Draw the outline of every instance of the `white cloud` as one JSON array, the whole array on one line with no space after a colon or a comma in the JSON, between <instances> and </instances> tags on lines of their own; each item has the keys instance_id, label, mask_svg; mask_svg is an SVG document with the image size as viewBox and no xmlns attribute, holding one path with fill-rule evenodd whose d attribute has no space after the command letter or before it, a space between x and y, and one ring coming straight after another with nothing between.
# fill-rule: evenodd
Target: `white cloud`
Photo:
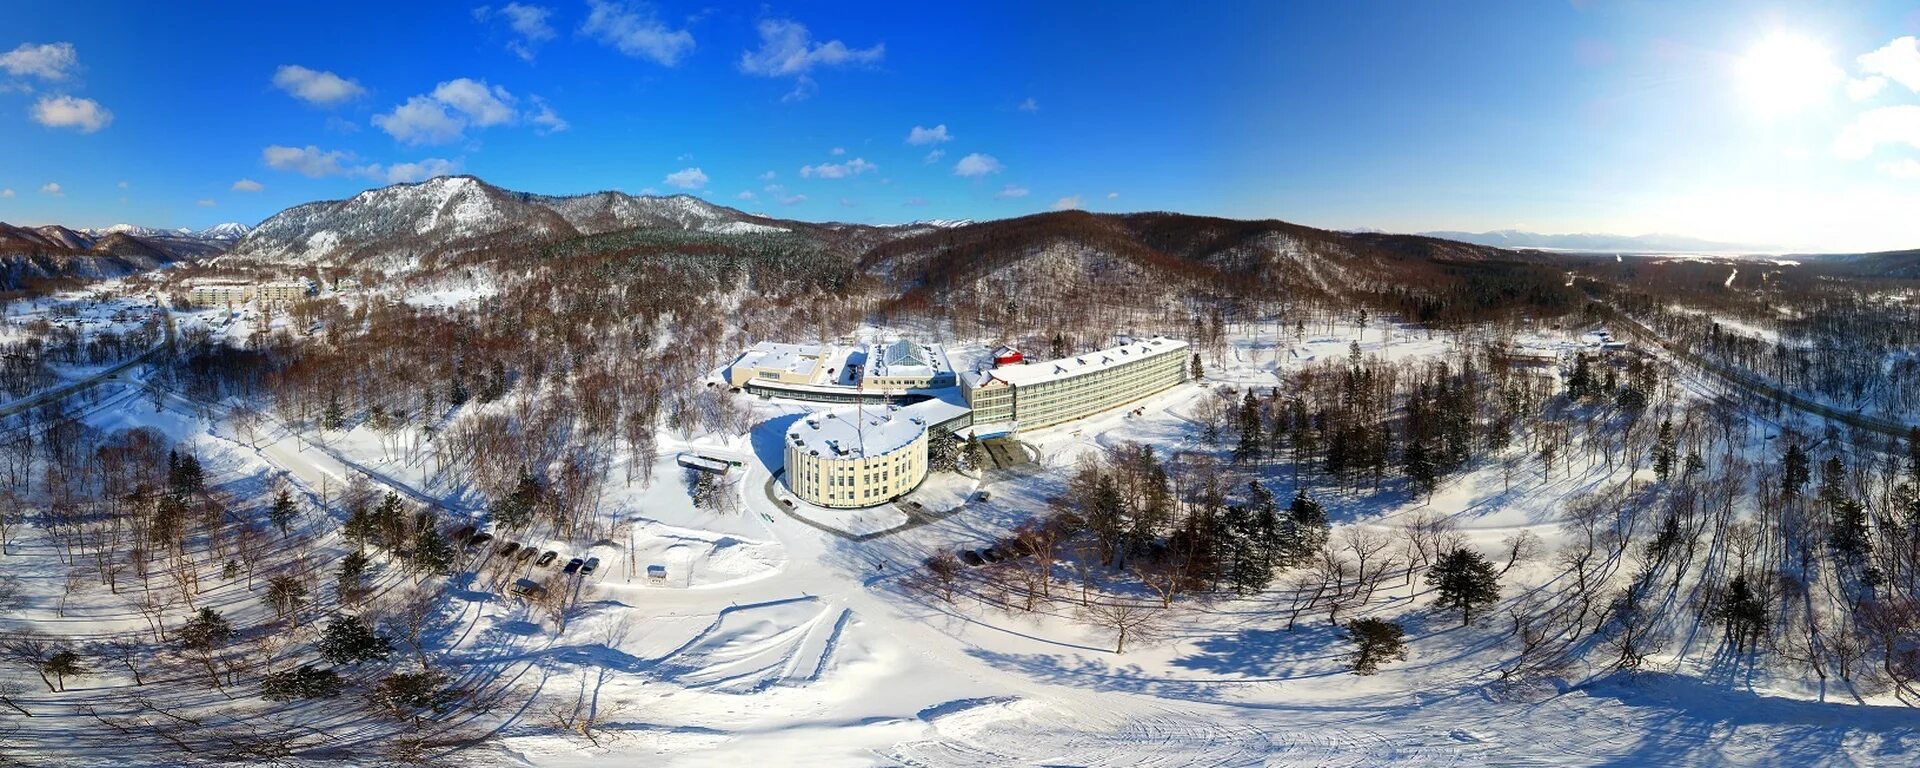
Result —
<instances>
[{"instance_id":1,"label":"white cloud","mask_svg":"<svg viewBox=\"0 0 1920 768\"><path fill-rule=\"evenodd\" d=\"M1058 211L1063 210L1083 209L1083 202L1080 195L1070 195L1072 196L1063 197L1055 201L1052 206L1052 210Z\"/></svg>"},{"instance_id":2,"label":"white cloud","mask_svg":"<svg viewBox=\"0 0 1920 768\"><path fill-rule=\"evenodd\" d=\"M1877 167L1882 173L1902 179L1920 179L1920 161L1910 157L1894 161L1882 163Z\"/></svg>"},{"instance_id":3,"label":"white cloud","mask_svg":"<svg viewBox=\"0 0 1920 768\"><path fill-rule=\"evenodd\" d=\"M374 116L373 123L395 139L409 145L442 144L461 139L468 127L488 127L516 122L521 116L516 110L517 99L504 88L468 78L460 78L438 84L431 93L412 97L388 113ZM566 129L566 123L537 97L533 100L537 109L526 118L547 133Z\"/></svg>"},{"instance_id":4,"label":"white cloud","mask_svg":"<svg viewBox=\"0 0 1920 768\"><path fill-rule=\"evenodd\" d=\"M259 192L264 189L264 185L251 179L243 178L231 184L231 191L248 192Z\"/></svg>"},{"instance_id":5,"label":"white cloud","mask_svg":"<svg viewBox=\"0 0 1920 768\"><path fill-rule=\"evenodd\" d=\"M318 71L296 65L284 65L278 68L273 79L274 85L296 98L318 106L332 106L349 101L365 94L366 90L355 81L343 78L330 71Z\"/></svg>"},{"instance_id":6,"label":"white cloud","mask_svg":"<svg viewBox=\"0 0 1920 768\"><path fill-rule=\"evenodd\" d=\"M1872 109L1862 112L1841 132L1832 149L1840 158L1857 160L1867 157L1883 144L1904 144L1920 148L1920 105L1900 105Z\"/></svg>"},{"instance_id":7,"label":"white cloud","mask_svg":"<svg viewBox=\"0 0 1920 768\"><path fill-rule=\"evenodd\" d=\"M1012 199L1021 198L1026 196L1031 192L1028 188L1021 186L1012 184L1008 184L999 192L995 194L996 198L1007 199Z\"/></svg>"},{"instance_id":8,"label":"white cloud","mask_svg":"<svg viewBox=\"0 0 1920 768\"><path fill-rule=\"evenodd\" d=\"M497 9L487 6L477 7L473 12L474 19L483 23L496 18L505 20L516 37L507 43L507 48L517 56L527 61L533 60L540 45L554 38L556 33L547 22L552 13L552 8L511 2Z\"/></svg>"},{"instance_id":9,"label":"white cloud","mask_svg":"<svg viewBox=\"0 0 1920 768\"><path fill-rule=\"evenodd\" d=\"M966 177L975 177L1000 172L1003 168L1002 164L994 157L979 153L973 153L962 158L954 167L953 171L955 175Z\"/></svg>"},{"instance_id":10,"label":"white cloud","mask_svg":"<svg viewBox=\"0 0 1920 768\"><path fill-rule=\"evenodd\" d=\"M17 196L14 190L10 188L0 189L0 198L11 199Z\"/></svg>"},{"instance_id":11,"label":"white cloud","mask_svg":"<svg viewBox=\"0 0 1920 768\"><path fill-rule=\"evenodd\" d=\"M37 122L50 128L73 128L88 134L97 132L112 122L113 113L93 100L68 96L44 96L31 108L31 116Z\"/></svg>"},{"instance_id":12,"label":"white cloud","mask_svg":"<svg viewBox=\"0 0 1920 768\"><path fill-rule=\"evenodd\" d=\"M1107 193L1106 198L1110 200L1119 198L1120 194L1116 191Z\"/></svg>"},{"instance_id":13,"label":"white cloud","mask_svg":"<svg viewBox=\"0 0 1920 768\"><path fill-rule=\"evenodd\" d=\"M489 86L483 81L477 81L467 78L461 78L438 84L431 95L433 99L463 113L471 124L484 127L511 122L515 118L514 97L501 86Z\"/></svg>"},{"instance_id":14,"label":"white cloud","mask_svg":"<svg viewBox=\"0 0 1920 768\"><path fill-rule=\"evenodd\" d=\"M16 77L31 76L47 80L62 80L72 75L78 64L76 50L70 42L38 44L23 43L9 52L0 55L0 69Z\"/></svg>"},{"instance_id":15,"label":"white cloud","mask_svg":"<svg viewBox=\"0 0 1920 768\"><path fill-rule=\"evenodd\" d=\"M43 194L56 197L63 196L64 193L61 185L55 182L48 182L41 187L39 191Z\"/></svg>"},{"instance_id":16,"label":"white cloud","mask_svg":"<svg viewBox=\"0 0 1920 768\"><path fill-rule=\"evenodd\" d=\"M442 104L426 96L414 96L391 112L373 117L374 124L397 140L411 145L447 143L463 136L466 123Z\"/></svg>"},{"instance_id":17,"label":"white cloud","mask_svg":"<svg viewBox=\"0 0 1920 768\"><path fill-rule=\"evenodd\" d=\"M884 43L861 49L851 48L839 40L819 42L813 40L809 31L804 25L790 20L764 19L757 26L761 42L759 49L743 52L739 66L744 73L768 77L796 77L795 90L786 96L787 101L807 98L814 89L814 83L808 75L815 67L831 67L878 62L884 55Z\"/></svg>"},{"instance_id":18,"label":"white cloud","mask_svg":"<svg viewBox=\"0 0 1920 768\"><path fill-rule=\"evenodd\" d=\"M775 171L770 170L765 172L759 176L760 180L765 181L771 181L778 177Z\"/></svg>"},{"instance_id":19,"label":"white cloud","mask_svg":"<svg viewBox=\"0 0 1920 768\"><path fill-rule=\"evenodd\" d=\"M262 153L262 161L271 169L298 173L313 178L344 175L354 172L351 164L355 159L352 154L337 150L328 151L309 144L305 148L276 145L265 147Z\"/></svg>"},{"instance_id":20,"label":"white cloud","mask_svg":"<svg viewBox=\"0 0 1920 768\"><path fill-rule=\"evenodd\" d=\"M849 198L843 197L839 200L840 207L850 208L857 207L857 202Z\"/></svg>"},{"instance_id":21,"label":"white cloud","mask_svg":"<svg viewBox=\"0 0 1920 768\"><path fill-rule=\"evenodd\" d=\"M1920 38L1905 36L1893 40L1878 50L1859 56L1856 60L1861 69L1869 75L1881 75L1914 91L1920 92Z\"/></svg>"},{"instance_id":22,"label":"white cloud","mask_svg":"<svg viewBox=\"0 0 1920 768\"><path fill-rule=\"evenodd\" d=\"M804 178L837 179L851 177L870 171L877 170L878 166L867 161L862 158L855 158L846 162L837 164L825 163L800 167L799 175Z\"/></svg>"},{"instance_id":23,"label":"white cloud","mask_svg":"<svg viewBox=\"0 0 1920 768\"><path fill-rule=\"evenodd\" d=\"M459 161L434 158L429 158L414 162L394 164L382 171L379 164L368 166L362 171L375 178L384 178L387 183L409 183L452 174L459 172Z\"/></svg>"},{"instance_id":24,"label":"white cloud","mask_svg":"<svg viewBox=\"0 0 1920 768\"><path fill-rule=\"evenodd\" d=\"M779 203L783 205L792 205L804 202L808 199L804 194L788 194L782 185L770 184L762 189L768 193Z\"/></svg>"},{"instance_id":25,"label":"white cloud","mask_svg":"<svg viewBox=\"0 0 1920 768\"><path fill-rule=\"evenodd\" d=\"M313 178L341 176L359 177L390 184L412 182L459 172L460 161L432 158L386 166L377 163L361 164L353 153L337 150L323 150L315 146L297 147L274 145L263 149L262 156L264 164L275 170L297 173ZM264 186L249 179L241 179L231 187L237 191L259 191Z\"/></svg>"},{"instance_id":26,"label":"white cloud","mask_svg":"<svg viewBox=\"0 0 1920 768\"><path fill-rule=\"evenodd\" d=\"M830 155L835 156L843 156L847 151L842 147L835 147L830 150Z\"/></svg>"},{"instance_id":27,"label":"white cloud","mask_svg":"<svg viewBox=\"0 0 1920 768\"><path fill-rule=\"evenodd\" d=\"M213 200L204 198L196 201L196 205L199 207L208 208L215 207L217 203Z\"/></svg>"},{"instance_id":28,"label":"white cloud","mask_svg":"<svg viewBox=\"0 0 1920 768\"><path fill-rule=\"evenodd\" d=\"M1032 97L1028 97L1017 106L1019 110L1025 112L1037 112L1039 109L1036 99Z\"/></svg>"},{"instance_id":29,"label":"white cloud","mask_svg":"<svg viewBox=\"0 0 1920 768\"><path fill-rule=\"evenodd\" d=\"M931 151L925 156L924 163L929 164L935 163L945 156L946 152L942 149L936 149Z\"/></svg>"},{"instance_id":30,"label":"white cloud","mask_svg":"<svg viewBox=\"0 0 1920 768\"><path fill-rule=\"evenodd\" d=\"M1847 94L1853 101L1863 101L1871 98L1879 93L1887 82L1885 78L1880 76L1873 76L1865 78L1852 78L1848 80L1846 87Z\"/></svg>"},{"instance_id":31,"label":"white cloud","mask_svg":"<svg viewBox=\"0 0 1920 768\"><path fill-rule=\"evenodd\" d=\"M655 16L651 8L644 5L619 3L608 0L589 0L590 12L580 31L628 56L650 59L664 66L674 66L695 47L695 40L687 30L671 30Z\"/></svg>"},{"instance_id":32,"label":"white cloud","mask_svg":"<svg viewBox=\"0 0 1920 768\"><path fill-rule=\"evenodd\" d=\"M907 143L911 145L921 145L943 143L952 139L943 123L931 128L927 128L915 125L910 131L906 139Z\"/></svg>"},{"instance_id":33,"label":"white cloud","mask_svg":"<svg viewBox=\"0 0 1920 768\"><path fill-rule=\"evenodd\" d=\"M122 180L118 182L116 186L120 189L124 190L130 188L130 184L127 180Z\"/></svg>"},{"instance_id":34,"label":"white cloud","mask_svg":"<svg viewBox=\"0 0 1920 768\"><path fill-rule=\"evenodd\" d=\"M545 135L565 131L570 127L569 123L557 114L544 99L536 96L530 98L536 108L527 119L536 126L536 132Z\"/></svg>"},{"instance_id":35,"label":"white cloud","mask_svg":"<svg viewBox=\"0 0 1920 768\"><path fill-rule=\"evenodd\" d=\"M755 193L749 190L743 190L735 196L738 199L744 201L752 201L758 198Z\"/></svg>"},{"instance_id":36,"label":"white cloud","mask_svg":"<svg viewBox=\"0 0 1920 768\"><path fill-rule=\"evenodd\" d=\"M664 183L669 186L684 189L699 189L705 187L710 178L697 166L668 174L664 179Z\"/></svg>"}]
</instances>

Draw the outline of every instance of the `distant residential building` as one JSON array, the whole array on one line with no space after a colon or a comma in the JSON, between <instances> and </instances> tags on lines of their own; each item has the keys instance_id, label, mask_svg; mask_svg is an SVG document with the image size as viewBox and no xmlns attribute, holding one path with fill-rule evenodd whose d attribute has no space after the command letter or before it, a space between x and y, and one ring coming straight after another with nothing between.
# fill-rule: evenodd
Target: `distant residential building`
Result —
<instances>
[{"instance_id":1,"label":"distant residential building","mask_svg":"<svg viewBox=\"0 0 1920 768\"><path fill-rule=\"evenodd\" d=\"M272 303L289 303L309 298L316 294L316 286L312 281L301 279L270 282L259 285L257 294L262 301Z\"/></svg>"},{"instance_id":2,"label":"distant residential building","mask_svg":"<svg viewBox=\"0 0 1920 768\"><path fill-rule=\"evenodd\" d=\"M315 285L310 281L302 279L254 283L232 281L210 281L194 283L189 290L189 300L193 305L207 307L232 306L242 304L257 298L263 303L282 304L301 300L315 295Z\"/></svg>"},{"instance_id":3,"label":"distant residential building","mask_svg":"<svg viewBox=\"0 0 1920 768\"><path fill-rule=\"evenodd\" d=\"M976 434L994 434L1043 428L1090 416L1155 394L1187 380L1188 344L1182 341L1158 337L1059 360L998 367L978 373L965 392L972 411L971 422Z\"/></svg>"},{"instance_id":4,"label":"distant residential building","mask_svg":"<svg viewBox=\"0 0 1920 768\"><path fill-rule=\"evenodd\" d=\"M926 419L885 406L866 410L844 409L807 415L790 426L785 437L785 483L796 496L812 504L832 508L857 508L884 504L916 488L927 474L928 436Z\"/></svg>"},{"instance_id":5,"label":"distant residential building","mask_svg":"<svg viewBox=\"0 0 1920 768\"><path fill-rule=\"evenodd\" d=\"M250 300L254 294L254 288L251 284L227 282L195 283L189 290L189 302L195 306L208 307L218 307L242 304Z\"/></svg>"}]
</instances>

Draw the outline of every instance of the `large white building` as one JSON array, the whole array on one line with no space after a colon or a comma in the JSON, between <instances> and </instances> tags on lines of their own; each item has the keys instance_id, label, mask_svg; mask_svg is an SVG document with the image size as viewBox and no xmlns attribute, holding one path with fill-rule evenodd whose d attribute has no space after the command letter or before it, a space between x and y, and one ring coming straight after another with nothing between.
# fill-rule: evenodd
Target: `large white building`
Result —
<instances>
[{"instance_id":1,"label":"large white building","mask_svg":"<svg viewBox=\"0 0 1920 768\"><path fill-rule=\"evenodd\" d=\"M922 345L906 339L900 339L889 343L868 345L865 351L864 370L860 383L863 388L881 390L918 390L948 388L957 385L956 377L942 345Z\"/></svg>"},{"instance_id":2,"label":"large white building","mask_svg":"<svg viewBox=\"0 0 1920 768\"><path fill-rule=\"evenodd\" d=\"M831 508L868 507L886 503L916 488L926 476L928 456L927 420L896 407L881 407L864 409L844 409L810 414L793 423L785 435L785 481L791 491L808 503Z\"/></svg>"},{"instance_id":3,"label":"large white building","mask_svg":"<svg viewBox=\"0 0 1920 768\"><path fill-rule=\"evenodd\" d=\"M978 373L967 390L974 434L987 435L1039 429L1082 418L1147 397L1188 380L1188 345L1183 341L1156 337L1068 358L1044 362L1000 366Z\"/></svg>"}]
</instances>

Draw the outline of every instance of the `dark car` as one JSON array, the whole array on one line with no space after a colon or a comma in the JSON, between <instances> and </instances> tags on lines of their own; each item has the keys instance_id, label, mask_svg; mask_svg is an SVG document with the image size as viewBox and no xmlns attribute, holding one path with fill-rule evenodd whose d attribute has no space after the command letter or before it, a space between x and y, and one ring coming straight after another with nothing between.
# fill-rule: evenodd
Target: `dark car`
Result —
<instances>
[{"instance_id":1,"label":"dark car","mask_svg":"<svg viewBox=\"0 0 1920 768\"><path fill-rule=\"evenodd\" d=\"M980 556L988 562L997 563L1004 559L997 549L989 547L980 551Z\"/></svg>"},{"instance_id":2,"label":"dark car","mask_svg":"<svg viewBox=\"0 0 1920 768\"><path fill-rule=\"evenodd\" d=\"M580 570L584 563L582 559L578 558L572 558L563 569L563 573L570 575L574 574Z\"/></svg>"},{"instance_id":3,"label":"dark car","mask_svg":"<svg viewBox=\"0 0 1920 768\"><path fill-rule=\"evenodd\" d=\"M499 548L497 554L503 558L511 557L516 554L520 547L518 542L509 541Z\"/></svg>"},{"instance_id":4,"label":"dark car","mask_svg":"<svg viewBox=\"0 0 1920 768\"><path fill-rule=\"evenodd\" d=\"M958 553L960 558L966 565L973 566L979 566L984 564L984 561L980 554L972 550L962 550Z\"/></svg>"},{"instance_id":5,"label":"dark car","mask_svg":"<svg viewBox=\"0 0 1920 768\"><path fill-rule=\"evenodd\" d=\"M595 557L587 559L580 570L581 575L591 575L596 570L600 563L599 558Z\"/></svg>"},{"instance_id":6,"label":"dark car","mask_svg":"<svg viewBox=\"0 0 1920 768\"><path fill-rule=\"evenodd\" d=\"M452 535L452 539L457 542L463 542L475 534L476 530L475 526L471 525L467 525L459 529Z\"/></svg>"},{"instance_id":7,"label":"dark car","mask_svg":"<svg viewBox=\"0 0 1920 768\"><path fill-rule=\"evenodd\" d=\"M467 546L478 546L486 544L494 538L491 534L485 532L482 532L471 535L473 536L466 541Z\"/></svg>"},{"instance_id":8,"label":"dark car","mask_svg":"<svg viewBox=\"0 0 1920 768\"><path fill-rule=\"evenodd\" d=\"M553 563L557 557L557 552L550 550L540 556L535 565L538 567L547 567Z\"/></svg>"},{"instance_id":9,"label":"dark car","mask_svg":"<svg viewBox=\"0 0 1920 768\"><path fill-rule=\"evenodd\" d=\"M532 558L536 554L537 549L531 546L527 546L520 549L516 561L523 562Z\"/></svg>"}]
</instances>

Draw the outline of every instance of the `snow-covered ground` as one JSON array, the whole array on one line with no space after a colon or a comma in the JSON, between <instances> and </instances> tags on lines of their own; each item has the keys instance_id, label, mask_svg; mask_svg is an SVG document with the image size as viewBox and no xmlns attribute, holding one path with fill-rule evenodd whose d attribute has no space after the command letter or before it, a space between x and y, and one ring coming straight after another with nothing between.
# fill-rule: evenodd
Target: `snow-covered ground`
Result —
<instances>
[{"instance_id":1,"label":"snow-covered ground","mask_svg":"<svg viewBox=\"0 0 1920 768\"><path fill-rule=\"evenodd\" d=\"M1250 597L1179 601L1166 631L1117 655L1108 636L1074 619L1069 604L1016 614L966 599L947 604L907 588L907 573L930 554L983 546L1045 511L1085 452L1131 440L1173 449L1198 447L1195 409L1219 387L1274 387L1286 370L1353 352L1405 360L1446 354L1455 339L1378 322L1367 328L1266 328L1237 339L1201 384L1182 385L1129 408L1023 437L1039 453L1036 465L983 477L934 476L911 498L957 514L864 542L796 520L781 504L777 451L760 450L804 405L756 402L754 435L663 437L650 486L612 474L599 508L619 534L577 552L558 541L527 542L569 557L602 557L564 625L476 580L455 578L438 663L464 676L539 689L542 702L589 701L599 723L592 740L553 726L543 706L504 717L496 737L460 756L476 765L1225 765L1916 765L1920 718L1887 700L1850 701L1718 659L1704 640L1628 678L1581 666L1528 686L1495 686L1493 670L1511 656L1501 625L1466 626L1431 610L1424 585L1393 580L1359 614L1397 618L1408 627L1412 655L1369 678L1347 674L1339 631L1317 616L1287 632L1285 579ZM209 406L117 383L85 415L101 429L150 427L193 449L221 488L254 500L279 481L312 498L335 495L356 475L463 515L478 515L481 499L436 475L411 443L360 427L340 434L294 434L276 423L244 436ZM1448 480L1430 499L1378 494L1328 497L1336 525L1390 529L1409 514L1449 515L1473 546L1490 553L1520 530L1558 539L1557 511L1569 496L1621 483L1625 472L1582 460L1550 477L1489 464ZM67 570L45 532L28 531L0 564L23 579L24 607L0 615L0 633L31 627L80 635L147 630L123 598L87 589L61 606ZM110 742L66 742L61 729L99 730L72 707L123 700L132 681L107 668L58 695L28 688L14 699L38 714L29 731L4 735L31 750L61 753L66 764L126 764ZM694 508L674 458L683 449L744 462L726 481L732 511ZM264 617L260 599L238 578L210 585L201 598L241 624ZM1553 567L1539 562L1519 565L1506 579L1513 600L1552 589ZM311 512L298 531L322 553L344 553L335 519ZM828 521L857 534L891 528L906 516L889 509ZM1574 333L1537 333L1522 342L1545 351L1586 346ZM381 588L405 588L399 568L382 568Z\"/></svg>"}]
</instances>

